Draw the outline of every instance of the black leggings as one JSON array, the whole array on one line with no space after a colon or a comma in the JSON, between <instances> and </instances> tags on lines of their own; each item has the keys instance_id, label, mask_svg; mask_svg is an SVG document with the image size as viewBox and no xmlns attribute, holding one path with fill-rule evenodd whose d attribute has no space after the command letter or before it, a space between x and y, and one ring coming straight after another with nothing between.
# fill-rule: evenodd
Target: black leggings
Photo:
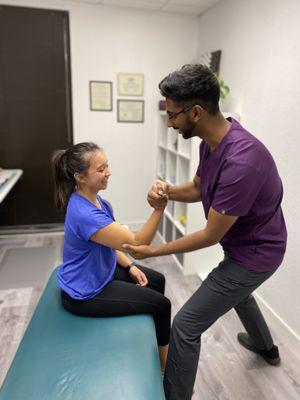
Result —
<instances>
[{"instance_id":1,"label":"black leggings","mask_svg":"<svg viewBox=\"0 0 300 400\"><path fill-rule=\"evenodd\" d=\"M165 284L165 279L164 275L151 269L141 266L137 267L144 272L148 279L148 283L146 287L142 287L135 284L135 283L124 268L117 264L115 275L113 280L105 286L103 290L93 298L86 300L75 300L63 291L61 291L62 299L62 303L65 309L72 313L80 316L95 317L108 317L141 314L151 314L154 319L158 345L163 346L169 343L171 313L171 304L168 298L164 296Z\"/></svg>"}]
</instances>

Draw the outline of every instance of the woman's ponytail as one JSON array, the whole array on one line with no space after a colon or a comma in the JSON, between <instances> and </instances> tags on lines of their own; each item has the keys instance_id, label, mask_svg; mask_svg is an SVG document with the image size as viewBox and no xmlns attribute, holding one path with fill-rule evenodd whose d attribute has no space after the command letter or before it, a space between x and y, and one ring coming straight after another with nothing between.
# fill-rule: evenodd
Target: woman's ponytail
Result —
<instances>
[{"instance_id":1,"label":"woman's ponytail","mask_svg":"<svg viewBox=\"0 0 300 400\"><path fill-rule=\"evenodd\" d=\"M65 210L71 195L76 190L76 180L74 176L75 172L82 173L88 170L90 157L88 155L94 152L102 149L94 143L90 142L85 142L74 145L66 150L58 150L53 153L52 160L52 164L53 170L55 191L54 196L56 208Z\"/></svg>"},{"instance_id":2,"label":"woman's ponytail","mask_svg":"<svg viewBox=\"0 0 300 400\"><path fill-rule=\"evenodd\" d=\"M54 191L55 189L54 196L55 204L58 209L64 209L65 211L69 199L71 195L75 190L76 182L74 176L68 172L66 156L66 150L58 150L53 153L52 160L54 179Z\"/></svg>"}]
</instances>

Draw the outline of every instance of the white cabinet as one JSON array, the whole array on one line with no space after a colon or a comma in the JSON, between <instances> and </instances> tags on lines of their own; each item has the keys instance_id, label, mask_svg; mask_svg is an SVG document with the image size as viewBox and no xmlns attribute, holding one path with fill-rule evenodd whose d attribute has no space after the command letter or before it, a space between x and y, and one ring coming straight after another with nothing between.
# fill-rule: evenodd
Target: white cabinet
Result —
<instances>
[{"instance_id":1,"label":"white cabinet","mask_svg":"<svg viewBox=\"0 0 300 400\"><path fill-rule=\"evenodd\" d=\"M194 138L186 140L175 130L166 126L167 120L167 116L165 112L160 112L158 131L157 168L156 173L158 179L164 180L173 185L187 182L193 179L197 169L199 161L199 150L200 138ZM167 206L159 229L159 233L163 241L168 242L202 229L205 227L206 223L202 205L198 202L189 204L178 202L169 201ZM202 279L222 260L223 256L222 250L220 244L212 247L188 253L174 255L175 260L182 269L185 274L198 273ZM232 116L237 119L237 115ZM227 112L226 117L230 116Z\"/></svg>"}]
</instances>

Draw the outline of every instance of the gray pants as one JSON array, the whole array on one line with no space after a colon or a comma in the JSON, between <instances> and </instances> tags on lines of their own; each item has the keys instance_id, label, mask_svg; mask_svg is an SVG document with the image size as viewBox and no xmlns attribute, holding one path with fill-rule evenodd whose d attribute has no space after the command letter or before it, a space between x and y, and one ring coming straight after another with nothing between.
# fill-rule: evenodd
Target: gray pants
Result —
<instances>
[{"instance_id":1,"label":"gray pants","mask_svg":"<svg viewBox=\"0 0 300 400\"><path fill-rule=\"evenodd\" d=\"M185 304L174 318L171 334L168 358L164 378L164 384L166 400L190 400L192 395L194 383L196 376L201 344L201 334L207 330L218 318L234 307L242 323L258 348L268 350L272 348L273 342L270 332L255 300L251 293L275 272L257 272L251 271L229 259L225 259L209 274L200 287Z\"/></svg>"}]
</instances>

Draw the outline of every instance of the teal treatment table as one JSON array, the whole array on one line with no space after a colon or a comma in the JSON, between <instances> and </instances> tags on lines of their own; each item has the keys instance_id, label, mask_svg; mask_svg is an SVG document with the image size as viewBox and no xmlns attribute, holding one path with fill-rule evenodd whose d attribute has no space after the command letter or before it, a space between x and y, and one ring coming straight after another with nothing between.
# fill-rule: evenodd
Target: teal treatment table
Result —
<instances>
[{"instance_id":1,"label":"teal treatment table","mask_svg":"<svg viewBox=\"0 0 300 400\"><path fill-rule=\"evenodd\" d=\"M154 324L152 317L148 315L142 315L107 318L92 318L75 316L65 310L61 305L60 292L57 282L55 270L52 274L22 340L0 391L0 400L165 400L163 389Z\"/></svg>"}]
</instances>

